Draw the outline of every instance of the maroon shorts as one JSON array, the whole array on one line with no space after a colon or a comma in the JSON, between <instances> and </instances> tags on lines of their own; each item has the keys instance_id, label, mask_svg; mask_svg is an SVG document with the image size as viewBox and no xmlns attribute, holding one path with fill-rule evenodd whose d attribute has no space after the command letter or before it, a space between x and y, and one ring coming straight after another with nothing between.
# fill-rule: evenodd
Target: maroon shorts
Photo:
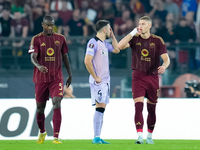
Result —
<instances>
[{"instance_id":1,"label":"maroon shorts","mask_svg":"<svg viewBox=\"0 0 200 150\"><path fill-rule=\"evenodd\" d=\"M147 75L146 73L134 70L132 74L132 89L133 99L144 96L145 97L151 101L153 103L157 103L158 96L159 92L159 79L158 75Z\"/></svg>"},{"instance_id":2,"label":"maroon shorts","mask_svg":"<svg viewBox=\"0 0 200 150\"><path fill-rule=\"evenodd\" d=\"M63 80L54 80L56 81L48 82L35 83L35 97L37 102L47 102L45 101L49 100L49 93L51 97L63 97Z\"/></svg>"}]
</instances>

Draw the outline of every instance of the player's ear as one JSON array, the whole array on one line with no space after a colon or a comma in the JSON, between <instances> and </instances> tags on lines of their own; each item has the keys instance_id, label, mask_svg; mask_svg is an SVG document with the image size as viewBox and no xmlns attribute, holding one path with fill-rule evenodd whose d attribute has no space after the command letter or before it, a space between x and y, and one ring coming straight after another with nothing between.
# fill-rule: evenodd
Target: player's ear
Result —
<instances>
[{"instance_id":1,"label":"player's ear","mask_svg":"<svg viewBox=\"0 0 200 150\"><path fill-rule=\"evenodd\" d=\"M104 26L103 31L105 34L106 32L106 28Z\"/></svg>"},{"instance_id":2,"label":"player's ear","mask_svg":"<svg viewBox=\"0 0 200 150\"><path fill-rule=\"evenodd\" d=\"M153 27L152 26L151 22L149 25L149 28Z\"/></svg>"},{"instance_id":3,"label":"player's ear","mask_svg":"<svg viewBox=\"0 0 200 150\"><path fill-rule=\"evenodd\" d=\"M41 24L43 28L44 26L43 21Z\"/></svg>"}]
</instances>

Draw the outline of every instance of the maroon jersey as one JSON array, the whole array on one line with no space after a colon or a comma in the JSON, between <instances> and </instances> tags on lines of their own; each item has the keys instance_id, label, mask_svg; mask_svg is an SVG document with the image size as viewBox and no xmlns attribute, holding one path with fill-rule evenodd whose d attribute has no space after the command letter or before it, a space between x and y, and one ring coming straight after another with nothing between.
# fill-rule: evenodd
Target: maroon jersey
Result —
<instances>
[{"instance_id":1,"label":"maroon jersey","mask_svg":"<svg viewBox=\"0 0 200 150\"><path fill-rule=\"evenodd\" d=\"M34 69L33 82L37 83L42 82L49 82L51 81L63 79L62 68L61 62L62 58L62 55L68 52L68 49L65 37L63 35L55 33L53 33L53 35L49 37L44 35L45 34L41 33L32 38L30 46L29 53L38 53L38 55L37 59L40 65L46 66L48 68L48 72L46 73L41 73L37 67L34 67Z\"/></svg>"},{"instance_id":2,"label":"maroon jersey","mask_svg":"<svg viewBox=\"0 0 200 150\"><path fill-rule=\"evenodd\" d=\"M157 69L160 65L160 55L167 53L166 47L164 42L162 38L158 36L151 34L149 38L148 39L144 39L139 35L135 35L129 43L132 50L132 69L140 71L145 72L148 74L158 74L158 69Z\"/></svg>"}]
</instances>

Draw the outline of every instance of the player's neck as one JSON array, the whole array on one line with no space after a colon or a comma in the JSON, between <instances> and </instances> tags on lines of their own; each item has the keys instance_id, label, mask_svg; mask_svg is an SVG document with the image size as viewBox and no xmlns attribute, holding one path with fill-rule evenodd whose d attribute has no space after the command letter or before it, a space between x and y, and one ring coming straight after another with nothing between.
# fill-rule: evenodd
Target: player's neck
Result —
<instances>
[{"instance_id":1,"label":"player's neck","mask_svg":"<svg viewBox=\"0 0 200 150\"><path fill-rule=\"evenodd\" d=\"M51 34L49 34L45 32L43 32L44 35L50 37L53 35L53 31Z\"/></svg>"},{"instance_id":2,"label":"player's neck","mask_svg":"<svg viewBox=\"0 0 200 150\"><path fill-rule=\"evenodd\" d=\"M150 36L150 32L146 32L148 33L141 34L141 37L144 39L148 39Z\"/></svg>"},{"instance_id":3,"label":"player's neck","mask_svg":"<svg viewBox=\"0 0 200 150\"><path fill-rule=\"evenodd\" d=\"M106 40L105 39L105 33L104 35L101 31L101 33L97 33L96 36L97 37L102 41Z\"/></svg>"}]
</instances>

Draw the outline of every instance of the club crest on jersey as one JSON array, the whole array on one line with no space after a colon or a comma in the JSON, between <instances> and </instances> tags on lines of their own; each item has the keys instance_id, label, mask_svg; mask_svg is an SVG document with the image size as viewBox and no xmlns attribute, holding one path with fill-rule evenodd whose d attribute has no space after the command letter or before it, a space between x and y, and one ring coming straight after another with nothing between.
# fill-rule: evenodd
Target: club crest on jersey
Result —
<instances>
[{"instance_id":1,"label":"club crest on jersey","mask_svg":"<svg viewBox=\"0 0 200 150\"><path fill-rule=\"evenodd\" d=\"M136 43L136 45L141 46L141 42L137 42L139 43Z\"/></svg>"},{"instance_id":2,"label":"club crest on jersey","mask_svg":"<svg viewBox=\"0 0 200 150\"><path fill-rule=\"evenodd\" d=\"M141 54L145 57L147 57L149 54L148 50L146 49L142 49Z\"/></svg>"},{"instance_id":3,"label":"club crest on jersey","mask_svg":"<svg viewBox=\"0 0 200 150\"><path fill-rule=\"evenodd\" d=\"M52 56L54 54L54 50L52 48L48 48L47 50L47 54L48 56Z\"/></svg>"},{"instance_id":4,"label":"club crest on jersey","mask_svg":"<svg viewBox=\"0 0 200 150\"><path fill-rule=\"evenodd\" d=\"M154 48L155 46L154 42L153 44L152 42L150 45L151 48Z\"/></svg>"},{"instance_id":5,"label":"club crest on jersey","mask_svg":"<svg viewBox=\"0 0 200 150\"><path fill-rule=\"evenodd\" d=\"M91 42L89 45L90 48L93 48L94 46L93 42L92 44Z\"/></svg>"},{"instance_id":6,"label":"club crest on jersey","mask_svg":"<svg viewBox=\"0 0 200 150\"><path fill-rule=\"evenodd\" d=\"M58 46L59 46L60 42L59 41L55 41L55 45Z\"/></svg>"}]
</instances>

